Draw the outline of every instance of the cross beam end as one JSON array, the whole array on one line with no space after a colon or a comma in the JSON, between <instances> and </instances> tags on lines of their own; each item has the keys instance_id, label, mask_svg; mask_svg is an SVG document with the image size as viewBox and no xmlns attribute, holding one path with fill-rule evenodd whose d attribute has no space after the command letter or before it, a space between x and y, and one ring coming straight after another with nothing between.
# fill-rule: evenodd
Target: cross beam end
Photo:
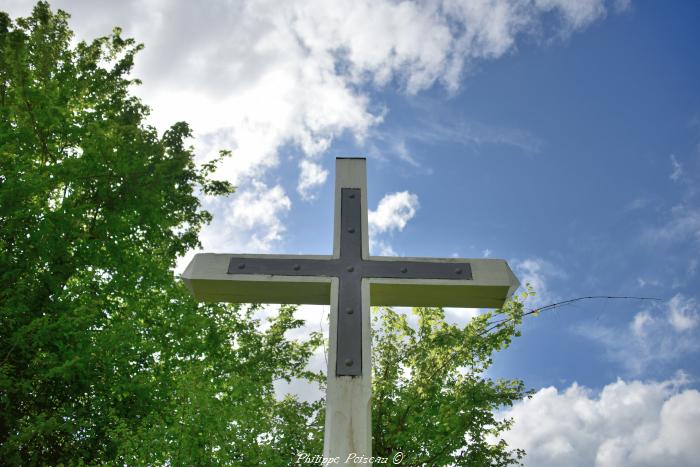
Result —
<instances>
[{"instance_id":1,"label":"cross beam end","mask_svg":"<svg viewBox=\"0 0 700 467\"><path fill-rule=\"evenodd\" d=\"M472 280L418 279L409 279L403 280L378 278L370 280L370 302L372 306L432 306L478 308L500 308L503 304L519 287L520 283L505 260L495 259L431 258L400 258L401 260L418 262L470 264L472 273ZM376 261L396 261L398 258L382 257L370 257Z\"/></svg>"}]
</instances>

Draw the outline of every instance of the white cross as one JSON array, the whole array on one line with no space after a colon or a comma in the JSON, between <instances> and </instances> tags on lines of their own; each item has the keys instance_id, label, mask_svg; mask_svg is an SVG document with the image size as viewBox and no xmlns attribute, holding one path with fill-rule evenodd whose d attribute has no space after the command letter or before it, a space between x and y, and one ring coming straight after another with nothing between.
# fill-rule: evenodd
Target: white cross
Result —
<instances>
[{"instance_id":1,"label":"white cross","mask_svg":"<svg viewBox=\"0 0 700 467\"><path fill-rule=\"evenodd\" d=\"M366 159L362 158L337 158L336 163L334 240L333 255L281 255L197 254L181 276L197 300L211 302L313 304L330 304L330 319L327 397L324 440L324 458L339 458L343 463L352 452L358 456L371 457L371 359L370 306L433 306L495 308L501 307L520 285L506 261L494 259L424 258L401 258L369 256L367 209Z\"/></svg>"}]
</instances>

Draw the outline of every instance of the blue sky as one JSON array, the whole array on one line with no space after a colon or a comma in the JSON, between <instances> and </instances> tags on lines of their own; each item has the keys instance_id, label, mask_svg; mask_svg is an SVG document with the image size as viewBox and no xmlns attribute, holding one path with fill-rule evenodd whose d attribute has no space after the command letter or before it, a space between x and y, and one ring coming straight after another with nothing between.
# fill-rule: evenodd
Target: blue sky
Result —
<instances>
[{"instance_id":1,"label":"blue sky","mask_svg":"<svg viewBox=\"0 0 700 467\"><path fill-rule=\"evenodd\" d=\"M240 186L231 200L202 200L217 218L202 236L206 251L329 254L332 246L332 187L335 156L367 156L374 254L506 258L523 282L530 281L538 293L530 307L590 294L659 297L661 302L587 301L526 320L522 336L496 358L490 377L518 377L537 392L535 398L503 413L517 419L509 443L528 449L528 465L690 465L700 454L700 405L698 352L700 348L700 79L700 3L584 0L393 2L267 2L258 0L239 4L179 2L53 2L73 15L72 24L78 38L93 38L118 25L146 46L133 72L145 83L135 91L153 108L152 122L161 129L178 119L190 122L197 134L193 142L203 162L221 148L232 148L234 156L218 173ZM315 329L328 307L305 307L301 311ZM28 13L31 2L9 2L12 15ZM474 312L449 310L450 319L464 323ZM304 387L291 388L308 396Z\"/></svg>"}]
</instances>

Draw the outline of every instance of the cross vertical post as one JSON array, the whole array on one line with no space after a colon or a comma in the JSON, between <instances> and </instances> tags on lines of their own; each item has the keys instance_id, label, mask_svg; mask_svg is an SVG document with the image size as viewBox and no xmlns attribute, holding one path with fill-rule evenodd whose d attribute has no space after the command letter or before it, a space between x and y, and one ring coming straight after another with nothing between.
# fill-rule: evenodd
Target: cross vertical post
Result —
<instances>
[{"instance_id":1,"label":"cross vertical post","mask_svg":"<svg viewBox=\"0 0 700 467\"><path fill-rule=\"evenodd\" d=\"M369 286L356 265L348 265L345 272L357 277L344 277L332 284L330 312L328 368L324 441L324 457L345 460L350 453L371 456L371 349ZM362 260L367 258L369 249L368 233L366 163L365 159L355 159L337 158L336 165L333 256L337 258L350 254ZM360 368L352 375L341 375L344 365L355 359L359 350ZM359 287L359 298L353 289ZM354 268L352 272L348 273L347 268ZM360 326L359 337L356 325ZM342 354L339 359L339 345ZM352 225L359 220L360 225Z\"/></svg>"}]
</instances>

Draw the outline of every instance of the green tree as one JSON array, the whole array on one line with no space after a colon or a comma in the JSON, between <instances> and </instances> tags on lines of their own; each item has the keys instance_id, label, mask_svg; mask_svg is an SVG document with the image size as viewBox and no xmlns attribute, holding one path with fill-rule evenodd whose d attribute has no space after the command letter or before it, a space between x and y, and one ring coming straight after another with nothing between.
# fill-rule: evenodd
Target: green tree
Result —
<instances>
[{"instance_id":1,"label":"green tree","mask_svg":"<svg viewBox=\"0 0 700 467\"><path fill-rule=\"evenodd\" d=\"M498 420L497 411L528 395L522 382L517 380L490 380L483 375L492 362L492 354L507 347L518 331L523 316L521 300L511 300L500 310L487 311L473 318L463 327L447 324L442 308L414 308L413 313L417 319L417 327L410 326L406 315L387 309L374 310L373 357L373 455L390 458L402 452L404 465L454 465L483 466L516 464L525 456L522 450L509 448L499 435L510 427L511 420Z\"/></svg>"},{"instance_id":2,"label":"green tree","mask_svg":"<svg viewBox=\"0 0 700 467\"><path fill-rule=\"evenodd\" d=\"M8 15L0 12L0 463L24 465L94 463L160 464L189 465L262 460L285 464L297 449L318 450L321 433L313 429L302 437L294 426L318 418L319 404L304 404L290 398L277 402L272 383L279 378L318 377L304 372L305 361L320 342L317 335L304 342L288 342L284 332L301 324L286 307L264 332L253 318L254 308L196 304L172 273L175 258L198 245L198 229L212 218L199 204L197 194L226 195L234 190L228 183L210 179L215 163L198 168L186 143L191 131L185 123L176 123L162 135L144 123L149 109L129 92L137 80L127 79L140 45L122 37L118 28L109 36L72 46L67 14L40 1L29 17L11 21Z\"/></svg>"}]
</instances>

